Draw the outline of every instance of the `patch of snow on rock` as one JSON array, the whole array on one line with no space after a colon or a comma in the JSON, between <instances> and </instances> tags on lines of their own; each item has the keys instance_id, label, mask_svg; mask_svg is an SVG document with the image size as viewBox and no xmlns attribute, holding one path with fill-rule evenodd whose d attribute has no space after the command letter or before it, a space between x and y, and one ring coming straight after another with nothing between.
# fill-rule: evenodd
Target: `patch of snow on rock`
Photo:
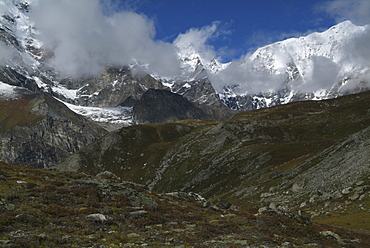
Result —
<instances>
[{"instance_id":1,"label":"patch of snow on rock","mask_svg":"<svg viewBox=\"0 0 370 248\"><path fill-rule=\"evenodd\" d=\"M91 107L79 106L67 103L64 103L67 107L76 113L87 117L97 122L116 124L121 124L129 126L129 125L133 125L133 117L132 108L119 106L117 107Z\"/></svg>"}]
</instances>

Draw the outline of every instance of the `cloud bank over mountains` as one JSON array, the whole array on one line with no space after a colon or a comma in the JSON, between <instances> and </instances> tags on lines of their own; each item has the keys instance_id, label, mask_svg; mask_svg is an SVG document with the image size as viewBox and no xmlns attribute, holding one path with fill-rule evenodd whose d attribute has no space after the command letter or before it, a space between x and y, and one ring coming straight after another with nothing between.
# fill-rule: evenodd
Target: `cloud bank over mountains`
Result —
<instances>
[{"instance_id":1,"label":"cloud bank over mountains","mask_svg":"<svg viewBox=\"0 0 370 248\"><path fill-rule=\"evenodd\" d=\"M213 47L208 44L207 45L207 41L213 38L218 36L217 31L218 33L218 22L215 22L211 25L199 28L192 28L182 34L179 34L177 38L173 42L177 47L181 47L186 49L192 52L197 52L203 59L210 61L217 56L216 52Z\"/></svg>"},{"instance_id":2,"label":"cloud bank over mountains","mask_svg":"<svg viewBox=\"0 0 370 248\"><path fill-rule=\"evenodd\" d=\"M95 75L100 72L107 66L124 66L130 64L134 59L141 64L148 64L149 68L161 75L171 76L177 74L179 69L179 63L177 59L174 46L169 43L155 40L155 30L153 22L143 15L125 11L106 16L101 5L98 0L80 0L76 1L66 0L41 0L32 8L31 18L40 34L38 38L43 42L46 47L52 51L54 56L48 62L64 75L77 77Z\"/></svg>"},{"instance_id":3,"label":"cloud bank over mountains","mask_svg":"<svg viewBox=\"0 0 370 248\"><path fill-rule=\"evenodd\" d=\"M143 14L139 14L132 11L106 11L114 9L111 1L87 0L36 0L31 9L30 17L39 33L37 38L43 42L44 46L54 53L48 61L49 64L58 70L63 76L80 77L97 75L108 66L126 66L136 62L147 70L163 77L174 77L180 73L181 67L177 52L178 47L191 47L191 50L197 53L205 60L210 61L214 58L222 59L222 53L209 44L209 40L216 39L221 35L227 35L227 30L222 29L220 23L216 21L208 26L197 28L192 28L178 35L173 43L157 40L154 21ZM252 54L246 54L236 61L232 61L226 69L221 71L216 75L209 75L216 90L221 91L224 86L239 85L239 91L253 93L273 91L279 89L284 82L285 71L272 72L266 69L256 70L256 63L250 60ZM366 0L336 0L327 2L319 8L339 21L350 18L360 25L370 23L370 2ZM302 91L320 90L333 84L337 77L340 69L331 59L323 57L314 57L310 63L315 74L301 86L293 86ZM353 49L351 60L367 60L370 54L370 33L368 28L367 34L357 37L349 48ZM223 48L223 52L228 50Z\"/></svg>"},{"instance_id":4,"label":"cloud bank over mountains","mask_svg":"<svg viewBox=\"0 0 370 248\"><path fill-rule=\"evenodd\" d=\"M366 0L335 0L329 1L324 3L318 7L318 9L327 13L334 18L337 22L341 22L347 20L351 20L354 24L359 25L365 25L370 23L370 1Z\"/></svg>"}]
</instances>

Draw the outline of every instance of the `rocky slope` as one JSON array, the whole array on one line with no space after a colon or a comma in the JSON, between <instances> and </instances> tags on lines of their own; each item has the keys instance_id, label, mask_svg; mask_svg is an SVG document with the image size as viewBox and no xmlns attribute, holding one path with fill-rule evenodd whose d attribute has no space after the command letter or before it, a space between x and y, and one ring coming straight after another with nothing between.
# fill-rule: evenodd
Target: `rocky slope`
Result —
<instances>
[{"instance_id":1,"label":"rocky slope","mask_svg":"<svg viewBox=\"0 0 370 248\"><path fill-rule=\"evenodd\" d=\"M112 171L124 179L144 184L151 189L159 191L191 191L199 193L210 199L224 198L230 201L238 208L256 210L260 207L272 206L291 211L304 210L309 216L326 215L325 211L319 208L320 204L333 207L337 204L337 209L346 213L346 209L355 208L360 212L370 209L368 192L369 188L368 181L369 173L367 163L367 134L370 121L369 111L370 91L361 94L342 97L333 100L300 102L255 111L239 113L223 122L195 121L185 121L163 124L136 126L122 129L105 137L81 150L56 167L61 170L71 170L94 174L106 170ZM344 194L348 188L355 190Z\"/></svg>"},{"instance_id":2,"label":"rocky slope","mask_svg":"<svg viewBox=\"0 0 370 248\"><path fill-rule=\"evenodd\" d=\"M29 166L45 168L62 161L68 156L88 144L104 135L106 131L91 121L69 110L66 106L49 95L45 93L33 93L22 90L22 93L11 98L7 98L3 95L0 99L0 142L1 146L0 155L0 160Z\"/></svg>"},{"instance_id":3,"label":"rocky slope","mask_svg":"<svg viewBox=\"0 0 370 248\"><path fill-rule=\"evenodd\" d=\"M37 169L10 164L0 163L0 247L68 247L72 245L81 247L257 247L368 247L370 243L369 235L321 224L311 223L309 219L283 212L268 211L254 215L250 213L219 208L225 204L212 205L205 202L204 198L194 193L173 192L169 194L157 194L146 190L140 185L123 181L112 173L104 172L96 176L89 176L78 173L65 173L54 171Z\"/></svg>"}]
</instances>

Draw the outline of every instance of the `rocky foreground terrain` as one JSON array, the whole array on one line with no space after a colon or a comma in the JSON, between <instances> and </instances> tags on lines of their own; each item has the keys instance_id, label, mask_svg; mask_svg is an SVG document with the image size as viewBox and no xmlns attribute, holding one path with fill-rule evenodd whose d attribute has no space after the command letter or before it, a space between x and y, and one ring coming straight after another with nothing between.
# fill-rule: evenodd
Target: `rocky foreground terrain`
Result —
<instances>
[{"instance_id":1,"label":"rocky foreground terrain","mask_svg":"<svg viewBox=\"0 0 370 248\"><path fill-rule=\"evenodd\" d=\"M123 181L111 172L104 172L94 176L72 172L62 172L19 166L12 164L0 163L0 247L7 247L370 247L370 235L323 224L312 223L310 219L299 215L271 209L252 214L247 212L230 210L228 202L220 201L213 204L196 194L180 192L161 194L145 190L143 185Z\"/></svg>"}]
</instances>

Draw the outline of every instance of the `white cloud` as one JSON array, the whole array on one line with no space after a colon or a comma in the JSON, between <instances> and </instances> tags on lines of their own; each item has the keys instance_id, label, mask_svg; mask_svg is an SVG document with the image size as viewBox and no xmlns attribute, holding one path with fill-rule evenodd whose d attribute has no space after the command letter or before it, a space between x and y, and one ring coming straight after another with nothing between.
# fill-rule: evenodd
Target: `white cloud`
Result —
<instances>
[{"instance_id":1,"label":"white cloud","mask_svg":"<svg viewBox=\"0 0 370 248\"><path fill-rule=\"evenodd\" d=\"M0 55L1 53L0 60L0 66L1 66L5 65L14 60L17 56L17 52L14 48L7 45L2 41L0 41Z\"/></svg>"},{"instance_id":2,"label":"white cloud","mask_svg":"<svg viewBox=\"0 0 370 248\"><path fill-rule=\"evenodd\" d=\"M221 22L215 21L210 25L199 28L192 28L188 30L184 33L179 34L173 43L184 52L193 53L198 53L204 60L209 61L214 58L218 58L221 62L224 58L228 59L234 55L235 51L224 46L217 49L211 45L212 41L217 40L224 39L230 35L232 31L229 28L230 24L226 23L221 26Z\"/></svg>"},{"instance_id":3,"label":"white cloud","mask_svg":"<svg viewBox=\"0 0 370 248\"><path fill-rule=\"evenodd\" d=\"M304 76L304 82L301 84L296 86L296 90L303 92L314 92L320 90L327 90L331 88L338 80L339 70L339 66L330 59L322 56L312 56L308 62L310 67L309 74Z\"/></svg>"},{"instance_id":4,"label":"white cloud","mask_svg":"<svg viewBox=\"0 0 370 248\"><path fill-rule=\"evenodd\" d=\"M203 59L210 61L211 59L216 57L216 53L213 46L208 44L209 40L216 37L218 28L218 22L214 22L212 25L201 27L203 28L192 28L183 34L179 34L177 38L174 40L174 44L178 47L190 53L194 53L195 52L199 54Z\"/></svg>"},{"instance_id":5,"label":"white cloud","mask_svg":"<svg viewBox=\"0 0 370 248\"><path fill-rule=\"evenodd\" d=\"M5 41L0 41L0 66L8 65L12 67L15 67L22 66L24 69L29 70L30 74L32 71L32 61L31 57L27 54L23 53L18 50L12 45L10 45L4 42Z\"/></svg>"},{"instance_id":6,"label":"white cloud","mask_svg":"<svg viewBox=\"0 0 370 248\"><path fill-rule=\"evenodd\" d=\"M367 65L369 64L370 52L370 25L367 25L366 30L363 34L355 37L352 41L353 42L348 43L348 50L352 52L347 53L347 58L350 62L359 64L360 65Z\"/></svg>"},{"instance_id":7,"label":"white cloud","mask_svg":"<svg viewBox=\"0 0 370 248\"><path fill-rule=\"evenodd\" d=\"M155 30L153 22L145 16L130 12L116 12L109 16L104 14L105 7L100 4L99 0L41 0L37 5L33 6L31 17L40 33L39 37L47 48L53 51L54 55L48 62L64 75L77 77L95 75L99 74L106 66L125 66L135 60L142 64L149 65L149 69L163 76L168 76L178 74L179 64L172 44L154 40Z\"/></svg>"},{"instance_id":8,"label":"white cloud","mask_svg":"<svg viewBox=\"0 0 370 248\"><path fill-rule=\"evenodd\" d=\"M261 68L256 70L256 64L248 58L252 55L248 54L239 61L235 61L230 64L227 68L221 71L215 75L211 75L211 79L216 91L221 92L223 87L227 86L234 88L234 93L245 94L252 94L265 93L275 91L281 88L284 81L285 73L280 73L272 74L266 69Z\"/></svg>"},{"instance_id":9,"label":"white cloud","mask_svg":"<svg viewBox=\"0 0 370 248\"><path fill-rule=\"evenodd\" d=\"M341 22L345 20L350 20L354 23L358 25L370 24L370 0L334 0L319 5L319 9L323 10L333 17L337 22Z\"/></svg>"}]
</instances>

